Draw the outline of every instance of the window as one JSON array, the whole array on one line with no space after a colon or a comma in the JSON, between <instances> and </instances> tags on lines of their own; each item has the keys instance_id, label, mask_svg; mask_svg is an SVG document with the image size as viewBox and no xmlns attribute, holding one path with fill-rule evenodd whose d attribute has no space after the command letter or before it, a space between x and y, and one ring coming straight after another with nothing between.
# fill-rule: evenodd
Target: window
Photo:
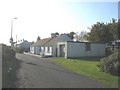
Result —
<instances>
[{"instance_id":1,"label":"window","mask_svg":"<svg viewBox=\"0 0 120 90\"><path fill-rule=\"evenodd\" d=\"M41 47L41 51L44 51L45 49L45 47Z\"/></svg>"},{"instance_id":2,"label":"window","mask_svg":"<svg viewBox=\"0 0 120 90\"><path fill-rule=\"evenodd\" d=\"M43 51L45 51L45 47L43 47Z\"/></svg>"},{"instance_id":3,"label":"window","mask_svg":"<svg viewBox=\"0 0 120 90\"><path fill-rule=\"evenodd\" d=\"M48 47L48 52L50 52L50 47Z\"/></svg>"},{"instance_id":4,"label":"window","mask_svg":"<svg viewBox=\"0 0 120 90\"><path fill-rule=\"evenodd\" d=\"M39 51L41 51L41 47L39 47Z\"/></svg>"},{"instance_id":5,"label":"window","mask_svg":"<svg viewBox=\"0 0 120 90\"><path fill-rule=\"evenodd\" d=\"M86 43L85 46L86 51L91 51L91 44L90 43Z\"/></svg>"}]
</instances>

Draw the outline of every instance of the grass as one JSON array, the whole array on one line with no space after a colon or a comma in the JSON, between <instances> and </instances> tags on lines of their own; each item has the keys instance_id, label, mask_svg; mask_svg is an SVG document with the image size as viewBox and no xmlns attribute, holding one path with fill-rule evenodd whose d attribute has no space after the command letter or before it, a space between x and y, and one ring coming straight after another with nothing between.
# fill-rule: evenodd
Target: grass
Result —
<instances>
[{"instance_id":1,"label":"grass","mask_svg":"<svg viewBox=\"0 0 120 90\"><path fill-rule=\"evenodd\" d=\"M118 78L117 76L113 76L104 72L101 72L97 67L97 63L98 65L99 61L95 59L82 59L84 58L80 59L72 59L58 58L59 59L50 60L50 62L52 62L63 67L72 71L81 75L83 75L95 80L97 80L97 81L109 86L114 88L118 88ZM120 81L120 76L119 79Z\"/></svg>"}]
</instances>

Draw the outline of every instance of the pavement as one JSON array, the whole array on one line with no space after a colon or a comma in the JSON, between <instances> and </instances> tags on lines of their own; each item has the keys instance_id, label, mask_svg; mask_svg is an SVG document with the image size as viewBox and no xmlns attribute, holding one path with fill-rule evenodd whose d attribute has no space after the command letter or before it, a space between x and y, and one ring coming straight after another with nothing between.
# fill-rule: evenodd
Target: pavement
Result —
<instances>
[{"instance_id":1,"label":"pavement","mask_svg":"<svg viewBox=\"0 0 120 90\"><path fill-rule=\"evenodd\" d=\"M51 58L42 58L38 56L36 56L29 54L16 54L16 57L18 61L16 76L15 81L15 87L18 88L109 88L94 80L92 80L84 76L80 75L79 75L61 67L57 65L50 62L49 63L49 59L53 59Z\"/></svg>"}]
</instances>

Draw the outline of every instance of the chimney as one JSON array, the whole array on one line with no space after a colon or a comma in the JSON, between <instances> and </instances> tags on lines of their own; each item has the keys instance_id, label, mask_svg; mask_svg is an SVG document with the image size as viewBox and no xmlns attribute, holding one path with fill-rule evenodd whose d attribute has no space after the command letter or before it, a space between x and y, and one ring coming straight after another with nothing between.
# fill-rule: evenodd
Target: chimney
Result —
<instances>
[{"instance_id":1,"label":"chimney","mask_svg":"<svg viewBox=\"0 0 120 90\"><path fill-rule=\"evenodd\" d=\"M57 37L56 36L56 34L55 33L51 33L51 38Z\"/></svg>"}]
</instances>

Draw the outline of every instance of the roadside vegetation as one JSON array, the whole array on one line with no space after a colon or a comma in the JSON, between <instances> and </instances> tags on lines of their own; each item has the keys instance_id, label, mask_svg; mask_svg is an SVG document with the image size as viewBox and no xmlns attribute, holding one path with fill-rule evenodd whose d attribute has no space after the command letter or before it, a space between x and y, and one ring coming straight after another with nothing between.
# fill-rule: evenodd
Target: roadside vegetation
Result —
<instances>
[{"instance_id":1,"label":"roadside vegetation","mask_svg":"<svg viewBox=\"0 0 120 90\"><path fill-rule=\"evenodd\" d=\"M118 51L116 50L113 52L114 53L104 58L100 59L100 63L97 65L102 72L104 72L108 73L112 75L120 76L120 72L119 68L120 70L120 65Z\"/></svg>"},{"instance_id":2,"label":"roadside vegetation","mask_svg":"<svg viewBox=\"0 0 120 90\"><path fill-rule=\"evenodd\" d=\"M97 65L100 63L99 60L100 59L91 58L87 59L89 58L85 59L87 58L76 59L72 59L58 58L59 59L50 60L50 62L54 63L62 67L72 71L81 75L83 75L89 77L89 78L97 80L97 81L102 83L111 87L113 87L117 88L118 86L118 77L120 80L120 77L111 75L109 73L101 72Z\"/></svg>"},{"instance_id":3,"label":"roadside vegetation","mask_svg":"<svg viewBox=\"0 0 120 90\"><path fill-rule=\"evenodd\" d=\"M20 53L29 52L31 50L23 48L14 47L14 49L13 49L16 53Z\"/></svg>"},{"instance_id":4,"label":"roadside vegetation","mask_svg":"<svg viewBox=\"0 0 120 90\"><path fill-rule=\"evenodd\" d=\"M2 87L5 88L10 88L13 83L12 80L14 77L13 76L14 71L15 73L15 69L16 61L14 49L13 51L10 46L2 45Z\"/></svg>"},{"instance_id":5,"label":"roadside vegetation","mask_svg":"<svg viewBox=\"0 0 120 90\"><path fill-rule=\"evenodd\" d=\"M112 41L120 39L120 37L117 35L120 33L119 28L120 30L119 24L120 26L120 18L119 20L112 18L111 22L109 23L97 22L97 23L92 25L90 28L90 32L88 33L84 36L87 40L91 42L106 43L111 43Z\"/></svg>"}]
</instances>

